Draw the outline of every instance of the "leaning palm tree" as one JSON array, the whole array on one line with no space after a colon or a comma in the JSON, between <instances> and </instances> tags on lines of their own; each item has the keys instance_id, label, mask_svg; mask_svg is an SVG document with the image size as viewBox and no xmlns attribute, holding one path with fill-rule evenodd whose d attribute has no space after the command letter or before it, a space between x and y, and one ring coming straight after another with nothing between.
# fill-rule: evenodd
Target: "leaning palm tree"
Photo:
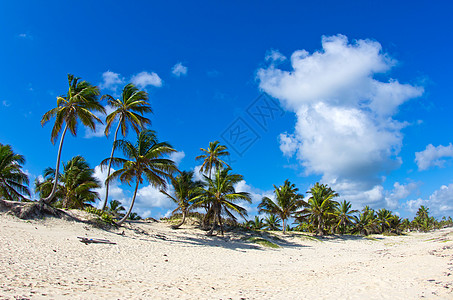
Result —
<instances>
[{"instance_id":1,"label":"leaning palm tree","mask_svg":"<svg viewBox=\"0 0 453 300\"><path fill-rule=\"evenodd\" d=\"M111 200L109 203L108 212L114 216L115 218L119 218L123 216L124 214L125 208L122 206L120 201L116 200Z\"/></svg>"},{"instance_id":2,"label":"leaning palm tree","mask_svg":"<svg viewBox=\"0 0 453 300\"><path fill-rule=\"evenodd\" d=\"M267 197L263 197L261 203L258 205L259 213L263 213L274 214L278 216L282 221L283 225L283 233L286 233L286 220L290 217L297 213L299 209L307 204L303 201L303 195L298 193L298 188L287 179L282 186L278 187L274 185L275 201Z\"/></svg>"},{"instance_id":3,"label":"leaning palm tree","mask_svg":"<svg viewBox=\"0 0 453 300\"><path fill-rule=\"evenodd\" d=\"M6 145L0 144L0 197L16 201L22 200L26 200L23 194L30 196L30 192L27 186L29 182L28 176L22 171L22 166L25 162L24 156L14 153L10 145Z\"/></svg>"},{"instance_id":4,"label":"leaning palm tree","mask_svg":"<svg viewBox=\"0 0 453 300\"><path fill-rule=\"evenodd\" d=\"M115 110L106 117L106 122L105 135L108 136L112 126L115 121L118 120L118 125L115 131L113 144L116 142L119 129L121 128L121 132L124 138L127 135L129 124L137 134L148 124L150 124L150 120L142 115L144 114L152 112L150 105L147 101L148 99L148 95L145 91L141 91L131 83L128 83L123 89L121 97L122 98L116 99L110 95L103 95L101 99L107 99L109 105L115 109ZM101 209L105 210L107 204L109 191L109 184L107 181L106 186L106 192L104 201ZM110 176L112 159L111 161L110 159L107 171L107 177ZM112 145L112 149L110 158L113 158L115 149Z\"/></svg>"},{"instance_id":5,"label":"leaning palm tree","mask_svg":"<svg viewBox=\"0 0 453 300\"><path fill-rule=\"evenodd\" d=\"M306 214L302 217L306 218L316 226L316 235L324 235L331 222L335 219L335 209L338 205L338 202L333 200L336 197L340 195L325 184L320 184L318 182L307 192L311 194L310 198L308 200L308 207L301 214Z\"/></svg>"},{"instance_id":6,"label":"leaning palm tree","mask_svg":"<svg viewBox=\"0 0 453 300\"><path fill-rule=\"evenodd\" d=\"M210 142L207 149L200 148L201 151L205 153L196 157L196 160L203 160L203 163L200 169L200 171L208 175L208 177L211 177L211 173L213 168L218 169L225 167L230 167L226 162L221 159L222 156L228 156L229 152L227 151L227 147L219 144L219 140L214 142Z\"/></svg>"},{"instance_id":7,"label":"leaning palm tree","mask_svg":"<svg viewBox=\"0 0 453 300\"><path fill-rule=\"evenodd\" d=\"M182 219L180 223L171 226L173 229L177 229L184 224L188 212L193 203L194 199L201 194L203 183L202 181L193 181L194 171L182 171L178 176L169 178L174 189L174 196L163 190L160 191L172 200L178 205L176 209L172 212L173 214L178 211L181 211L182 215Z\"/></svg>"},{"instance_id":8,"label":"leaning palm tree","mask_svg":"<svg viewBox=\"0 0 453 300\"><path fill-rule=\"evenodd\" d=\"M337 222L335 226L336 230L337 228L341 234L345 233L346 229L349 226L353 224L353 218L352 214L360 212L357 210L352 210L351 207L352 206L350 202L345 200L342 201L344 202L340 202L339 204L340 205L335 208L335 216L337 220Z\"/></svg>"},{"instance_id":9,"label":"leaning palm tree","mask_svg":"<svg viewBox=\"0 0 453 300\"><path fill-rule=\"evenodd\" d=\"M243 176L242 175L230 173L231 169L230 168L224 169L217 168L213 178L204 175L204 180L206 181L206 185L203 189L203 194L196 197L194 206L199 206L209 204L209 211L207 212L207 216L211 216L212 220L212 226L207 235L212 235L218 221L222 236L224 232L221 216L222 212L234 220L237 220L233 213L236 213L245 219L247 215L246 209L233 202L241 200L251 203L251 197L249 193L245 192L236 192L234 186L239 182L243 180Z\"/></svg>"},{"instance_id":10,"label":"leaning palm tree","mask_svg":"<svg viewBox=\"0 0 453 300\"><path fill-rule=\"evenodd\" d=\"M119 178L121 182L129 184L135 179L135 188L132 200L129 208L125 215L117 224L120 225L127 219L132 211L139 185L143 183L145 179L154 187L165 190L167 186L166 179L169 179L174 172L178 171L174 161L163 157L175 151L167 142L158 142L155 132L150 130L142 130L137 137L137 141L135 145L126 140L117 140L114 145L115 148L119 148L123 153L126 158L107 158L100 163L102 167L107 166L111 160L114 166L121 166L121 168L112 173L106 180L106 182Z\"/></svg>"},{"instance_id":11,"label":"leaning palm tree","mask_svg":"<svg viewBox=\"0 0 453 300\"><path fill-rule=\"evenodd\" d=\"M51 142L54 144L64 125L64 128L61 137L59 146L55 171L53 187L50 194L45 198L41 200L46 203L50 203L54 196L58 185L60 161L63 143L66 132L69 129L72 134L76 137L78 121L80 120L83 125L87 126L94 131L96 127L95 121L102 122L99 118L92 113L92 111L105 113L104 107L99 103L98 99L99 91L97 87L92 85L86 81L79 81L80 78L75 77L68 73L68 82L69 86L67 94L57 97L57 106L44 114L41 120L41 125L44 126L51 118L55 116L55 122L51 134Z\"/></svg>"}]
</instances>

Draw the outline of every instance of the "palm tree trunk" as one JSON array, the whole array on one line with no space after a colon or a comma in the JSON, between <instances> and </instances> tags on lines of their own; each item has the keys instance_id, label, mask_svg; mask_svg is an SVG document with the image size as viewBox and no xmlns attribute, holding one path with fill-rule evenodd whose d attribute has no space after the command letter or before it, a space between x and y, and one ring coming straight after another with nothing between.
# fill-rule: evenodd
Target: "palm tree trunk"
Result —
<instances>
[{"instance_id":1,"label":"palm tree trunk","mask_svg":"<svg viewBox=\"0 0 453 300\"><path fill-rule=\"evenodd\" d=\"M58 154L57 158L56 169L55 173L54 184L51 192L49 196L41 200L45 203L48 204L52 201L52 200L55 194L57 185L58 184L59 170L60 163L61 157L61 152L64 139L66 132L68 128L68 124L66 123L64 130L62 134L59 146Z\"/></svg>"},{"instance_id":2,"label":"palm tree trunk","mask_svg":"<svg viewBox=\"0 0 453 300\"><path fill-rule=\"evenodd\" d=\"M286 232L285 219L282 218L283 230L283 234L287 233Z\"/></svg>"},{"instance_id":3,"label":"palm tree trunk","mask_svg":"<svg viewBox=\"0 0 453 300\"><path fill-rule=\"evenodd\" d=\"M121 125L122 117L121 117L117 128L115 132L113 144L111 154L109 163L108 168L107 178L110 176L111 166L115 148L115 143L117 139L117 135ZM106 190L105 199L101 209L102 210L104 211L106 208L108 200L109 185L109 181L108 181L104 184L106 184Z\"/></svg>"},{"instance_id":4,"label":"palm tree trunk","mask_svg":"<svg viewBox=\"0 0 453 300\"><path fill-rule=\"evenodd\" d=\"M170 227L173 229L177 229L185 223L186 215L186 211L184 208L182 211L182 220L179 224L173 225Z\"/></svg>"},{"instance_id":5,"label":"palm tree trunk","mask_svg":"<svg viewBox=\"0 0 453 300\"><path fill-rule=\"evenodd\" d=\"M213 222L212 226L210 230L207 234L209 236L213 235L213 232L215 228L217 221L216 223L217 213L217 207L214 203L213 208L214 208L213 217Z\"/></svg>"},{"instance_id":6,"label":"palm tree trunk","mask_svg":"<svg viewBox=\"0 0 453 300\"><path fill-rule=\"evenodd\" d=\"M220 228L221 234L223 237L224 233L224 230L221 217L220 213L220 209L219 211L218 217Z\"/></svg>"},{"instance_id":7,"label":"palm tree trunk","mask_svg":"<svg viewBox=\"0 0 453 300\"><path fill-rule=\"evenodd\" d=\"M123 224L129 216L132 211L133 206L135 201L138 188L139 184L139 179L137 178L136 186L135 189L134 194L132 200L132 201L128 210L124 217L118 222L116 224L119 226L121 226L122 222Z\"/></svg>"}]
</instances>

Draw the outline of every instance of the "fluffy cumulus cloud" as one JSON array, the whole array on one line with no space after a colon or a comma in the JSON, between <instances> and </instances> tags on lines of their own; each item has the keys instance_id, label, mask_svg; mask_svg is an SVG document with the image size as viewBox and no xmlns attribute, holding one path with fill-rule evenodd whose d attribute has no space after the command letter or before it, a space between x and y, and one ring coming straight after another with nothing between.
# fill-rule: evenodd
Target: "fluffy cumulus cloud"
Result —
<instances>
[{"instance_id":1,"label":"fluffy cumulus cloud","mask_svg":"<svg viewBox=\"0 0 453 300\"><path fill-rule=\"evenodd\" d=\"M161 87L162 85L162 81L158 74L154 72L148 73L150 72L143 71L131 77L131 82L137 86L143 89L147 87L148 86Z\"/></svg>"},{"instance_id":2,"label":"fluffy cumulus cloud","mask_svg":"<svg viewBox=\"0 0 453 300\"><path fill-rule=\"evenodd\" d=\"M425 150L415 153L415 161L417 164L419 170L426 170L432 167L443 167L447 160L441 158L453 158L453 146L451 143L447 146L440 145L437 147L435 147L431 144L428 145Z\"/></svg>"},{"instance_id":3,"label":"fluffy cumulus cloud","mask_svg":"<svg viewBox=\"0 0 453 300\"><path fill-rule=\"evenodd\" d=\"M119 85L123 84L124 83L124 79L119 74L111 71L107 71L102 74L102 79L104 80L100 83L99 87L102 89L108 89L113 91L117 91Z\"/></svg>"},{"instance_id":4,"label":"fluffy cumulus cloud","mask_svg":"<svg viewBox=\"0 0 453 300\"><path fill-rule=\"evenodd\" d=\"M275 50L271 50L266 53L265 60L272 63L277 63L285 61L287 58L282 54L279 51Z\"/></svg>"},{"instance_id":5,"label":"fluffy cumulus cloud","mask_svg":"<svg viewBox=\"0 0 453 300\"><path fill-rule=\"evenodd\" d=\"M387 72L397 63L383 52L378 42L369 40L360 40L350 43L345 35L322 37L322 49L311 54L304 50L294 51L290 60L292 70L279 69L273 64L266 68L258 69L257 76L261 90L280 100L282 106L296 114L297 121L294 133L280 135L280 147L285 156L295 155L308 174L322 174L322 181L332 185L344 197L361 204L385 205L385 192L382 186L384 173L400 167L401 161L398 155L402 142L401 129L406 125L393 119L400 105L412 98L419 96L423 93L423 88L401 83L394 78L384 82L376 79L374 75Z\"/></svg>"},{"instance_id":6,"label":"fluffy cumulus cloud","mask_svg":"<svg viewBox=\"0 0 453 300\"><path fill-rule=\"evenodd\" d=\"M171 153L170 157L168 158L173 161L174 161L177 166L179 166L180 163L185 156L185 155L184 151L178 151L180 152L175 152Z\"/></svg>"},{"instance_id":7,"label":"fluffy cumulus cloud","mask_svg":"<svg viewBox=\"0 0 453 300\"><path fill-rule=\"evenodd\" d=\"M103 202L105 198L106 190L105 185L105 181L107 177L107 168L101 168L100 166L96 166L94 170L94 177L98 179L101 183L101 187L94 190L99 193L100 199L98 206L100 207ZM112 181L109 185L109 199L113 200L117 200L123 203L127 202L125 193L117 181ZM111 172L112 173L116 170L112 168Z\"/></svg>"},{"instance_id":8,"label":"fluffy cumulus cloud","mask_svg":"<svg viewBox=\"0 0 453 300\"><path fill-rule=\"evenodd\" d=\"M405 208L412 213L416 213L419 207L422 205L429 207L430 211L430 215L433 215L438 218L444 216L449 216L453 214L453 183L448 185L443 185L426 199L419 198L415 200L410 200L405 203Z\"/></svg>"},{"instance_id":9,"label":"fluffy cumulus cloud","mask_svg":"<svg viewBox=\"0 0 453 300\"><path fill-rule=\"evenodd\" d=\"M183 75L187 75L188 70L189 69L180 62L178 63L176 63L172 68L172 74L173 74L178 77L181 77Z\"/></svg>"}]
</instances>

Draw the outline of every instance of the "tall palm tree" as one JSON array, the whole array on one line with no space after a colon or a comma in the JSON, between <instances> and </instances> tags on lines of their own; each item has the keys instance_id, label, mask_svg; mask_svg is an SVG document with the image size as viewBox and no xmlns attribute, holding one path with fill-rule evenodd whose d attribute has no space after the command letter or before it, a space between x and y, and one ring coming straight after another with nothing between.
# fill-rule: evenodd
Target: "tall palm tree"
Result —
<instances>
[{"instance_id":1,"label":"tall palm tree","mask_svg":"<svg viewBox=\"0 0 453 300\"><path fill-rule=\"evenodd\" d=\"M265 227L264 228L268 230L273 231L281 230L281 224L280 226L281 219L275 215L274 214L270 214L269 216L268 214L264 220Z\"/></svg>"},{"instance_id":2,"label":"tall palm tree","mask_svg":"<svg viewBox=\"0 0 453 300\"><path fill-rule=\"evenodd\" d=\"M127 219L131 212L135 201L137 192L139 185L143 183L145 178L154 187L165 190L167 186L166 179L169 179L174 172L178 171L174 161L162 157L176 151L167 142L158 142L155 132L150 130L142 130L137 137L137 141L135 145L126 140L117 140L114 145L115 148L119 148L123 153L126 158L107 158L101 162L101 166L106 166L111 160L114 165L121 166L121 168L112 173L106 180L109 181L119 178L121 182L129 184L135 179L135 188L132 200L129 208L125 215L117 224L120 225Z\"/></svg>"},{"instance_id":3,"label":"tall palm tree","mask_svg":"<svg viewBox=\"0 0 453 300\"><path fill-rule=\"evenodd\" d=\"M161 192L175 202L178 206L172 213L179 211L182 213L182 218L181 222L177 224L172 226L173 229L177 229L184 224L187 214L195 198L201 194L203 183L202 181L193 181L194 171L182 171L178 176L169 178L174 189L174 196L162 189Z\"/></svg>"},{"instance_id":4,"label":"tall palm tree","mask_svg":"<svg viewBox=\"0 0 453 300\"><path fill-rule=\"evenodd\" d=\"M92 85L86 81L79 81L79 78L68 73L68 84L69 86L67 94L57 97L57 106L44 114L41 120L41 125L44 126L51 118L55 116L55 122L51 134L51 142L54 144L64 125L64 128L61 137L58 152L54 178L55 180L50 194L45 198L41 200L46 203L50 203L55 194L58 185L60 161L63 142L67 129L76 137L78 121L80 120L83 125L87 126L94 131L96 127L95 121L102 122L99 118L92 113L92 111L105 113L104 107L99 103L98 99L99 91L97 87Z\"/></svg>"},{"instance_id":5,"label":"tall palm tree","mask_svg":"<svg viewBox=\"0 0 453 300\"><path fill-rule=\"evenodd\" d=\"M124 138L127 134L130 125L135 131L138 134L140 130L144 129L147 124L150 124L150 120L142 115L144 114L153 112L148 101L148 95L145 91L141 91L131 83L128 83L123 89L121 97L122 98L116 99L110 95L103 95L101 99L107 99L109 105L115 109L115 110L106 117L106 122L105 135L108 136L112 126L115 121L118 120L118 125L115 131L113 144L116 142L119 129L121 128L121 132ZM101 209L105 210L108 201L109 185L109 181L106 184L106 192L104 201ZM110 176L112 159L110 160L107 172L107 177ZM115 149L112 145L112 149L110 158L113 158Z\"/></svg>"},{"instance_id":6,"label":"tall palm tree","mask_svg":"<svg viewBox=\"0 0 453 300\"><path fill-rule=\"evenodd\" d=\"M27 186L29 182L28 176L22 171L22 166L25 162L24 156L14 153L10 145L4 145L0 143L0 197L16 201L25 200L24 194L30 196L30 192Z\"/></svg>"},{"instance_id":7,"label":"tall palm tree","mask_svg":"<svg viewBox=\"0 0 453 300\"><path fill-rule=\"evenodd\" d=\"M335 209L338 205L338 202L333 200L336 197L340 195L325 184L321 184L318 182L307 192L311 194L310 198L308 200L308 207L304 209L303 213L316 227L316 234L320 235L324 235L328 226L329 226L331 221L335 219Z\"/></svg>"},{"instance_id":8,"label":"tall palm tree","mask_svg":"<svg viewBox=\"0 0 453 300\"><path fill-rule=\"evenodd\" d=\"M352 210L351 207L352 207L351 203L346 201L347 200L343 200L343 202L339 202L339 206L336 207L335 211L335 215L338 222L335 226L340 232L342 234L344 234L347 227L353 224L353 214L359 212L358 210Z\"/></svg>"},{"instance_id":9,"label":"tall palm tree","mask_svg":"<svg viewBox=\"0 0 453 300\"><path fill-rule=\"evenodd\" d=\"M278 187L274 185L275 202L271 199L267 197L263 197L261 203L258 205L259 213L263 213L274 214L278 216L283 222L283 233L287 232L286 231L286 220L293 215L297 213L299 209L307 204L303 201L303 195L298 193L298 188L287 179L282 186Z\"/></svg>"},{"instance_id":10,"label":"tall palm tree","mask_svg":"<svg viewBox=\"0 0 453 300\"><path fill-rule=\"evenodd\" d=\"M208 177L211 177L211 172L213 168L219 169L225 167L230 167L226 162L221 159L222 156L228 156L229 152L227 151L227 147L220 144L219 140L214 142L210 142L207 149L200 148L201 151L205 153L196 157L196 160L202 160L203 158L203 163L200 169L200 171L208 175Z\"/></svg>"},{"instance_id":11,"label":"tall palm tree","mask_svg":"<svg viewBox=\"0 0 453 300\"><path fill-rule=\"evenodd\" d=\"M235 201L242 200L251 203L251 197L249 193L245 192L236 192L234 186L239 182L243 180L243 176L242 175L230 173L231 169L230 168L224 169L217 168L213 178L203 175L207 185L203 189L203 194L196 197L194 205L198 206L209 203L210 207L207 215L212 217L212 226L207 235L212 235L218 221L220 228L221 235L224 231L221 216L222 212L224 213L234 220L237 220L233 213L233 212L237 213L245 219L247 215L246 209L234 203Z\"/></svg>"},{"instance_id":12,"label":"tall palm tree","mask_svg":"<svg viewBox=\"0 0 453 300\"><path fill-rule=\"evenodd\" d=\"M94 175L94 170L90 168L85 159L81 156L75 156L65 164L63 164L63 172L59 176L59 183L56 188L54 193L53 202L56 202L56 205L65 208L82 208L88 203L93 203L97 199L99 199L99 194L93 190L101 187L99 180ZM48 196L52 191L52 187L55 181L55 170L51 168L45 168L44 175L45 180L41 182L37 180L35 190L43 197Z\"/></svg>"}]
</instances>

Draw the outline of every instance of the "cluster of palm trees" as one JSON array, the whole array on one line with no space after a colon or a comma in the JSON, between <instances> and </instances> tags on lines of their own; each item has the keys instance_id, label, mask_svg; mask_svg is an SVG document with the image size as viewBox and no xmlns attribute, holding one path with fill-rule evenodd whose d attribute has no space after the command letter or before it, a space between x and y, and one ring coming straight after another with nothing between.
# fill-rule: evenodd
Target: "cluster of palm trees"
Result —
<instances>
[{"instance_id":1,"label":"cluster of palm trees","mask_svg":"<svg viewBox=\"0 0 453 300\"><path fill-rule=\"evenodd\" d=\"M56 167L45 169L42 178L35 181L35 191L43 203L64 208L85 208L100 198L95 189L101 188L102 184L94 175L94 171L82 156L76 156L64 164L60 173L60 161L64 139L68 130L76 137L79 122L95 131L96 124L103 122L95 113L107 113L101 101L105 99L113 111L105 117L105 136L109 135L114 124L118 122L115 132L110 156L101 162L101 166L107 170L107 178L105 182L105 197L100 208L119 220L116 224L121 225L127 218L138 219L138 215L132 211L140 184L147 182L176 203L177 207L172 213L180 212L182 216L180 223L171 226L176 229L183 225L190 210L204 211L201 225L211 236L217 228L223 234L225 220L237 221L237 215L246 218L248 212L243 206L252 201L249 193L236 191L236 185L244 179L242 175L233 173L232 169L224 160L229 154L227 147L215 140L195 159L203 161L200 170L203 180L195 180L194 171L179 171L175 163L168 156L176 150L168 143L159 141L155 132L146 128L151 122L145 115L152 112L146 92L140 90L132 84L126 84L119 99L109 95L100 96L99 88L68 74L68 90L65 95L57 97L57 106L44 114L41 121L42 126L55 117L55 121L51 133L51 142L55 143L56 139L61 134L57 157ZM376 211L367 206L361 211L353 210L350 202L334 200L340 195L325 184L316 183L308 192L309 196L307 202L294 184L287 180L280 186L274 186L274 198L264 197L258 207L260 214L267 214L264 219L258 217L245 223L246 227L257 230L295 230L312 232L318 235L337 233L344 234L399 233L403 230L417 230L424 231L452 224L451 218L439 222L429 215L427 207L421 206L413 221L403 220L389 210L383 209ZM30 192L28 188L29 180L22 167L25 162L24 157L13 152L11 146L0 144L0 197L18 201L29 201ZM116 200L111 200L108 206L109 185L114 179L135 187L130 206L127 210ZM118 138L119 131L124 138L131 127L137 135L136 142ZM298 225L292 228L288 223L291 219ZM167 190L168 182L173 188L172 193ZM116 150L120 150L123 156L115 156ZM118 167L113 173L111 167Z\"/></svg>"}]
</instances>

